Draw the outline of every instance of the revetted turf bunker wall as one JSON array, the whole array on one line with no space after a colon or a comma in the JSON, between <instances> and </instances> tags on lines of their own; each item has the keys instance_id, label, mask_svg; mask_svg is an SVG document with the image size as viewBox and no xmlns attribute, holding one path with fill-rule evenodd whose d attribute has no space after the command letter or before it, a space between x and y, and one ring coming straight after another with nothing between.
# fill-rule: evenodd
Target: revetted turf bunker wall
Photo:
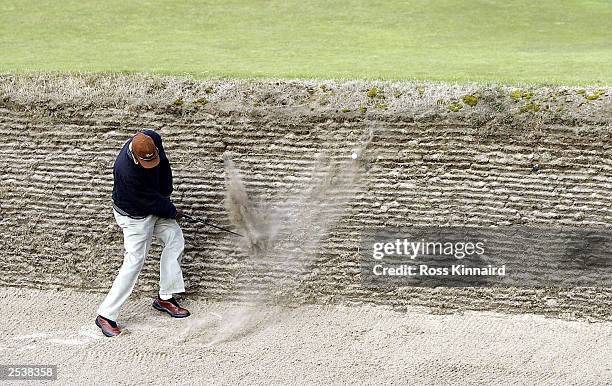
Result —
<instances>
[{"instance_id":1,"label":"revetted turf bunker wall","mask_svg":"<svg viewBox=\"0 0 612 386\"><path fill-rule=\"evenodd\" d=\"M0 80L0 286L67 287L106 292L122 260L122 238L111 211L112 165L119 147L136 129L151 128L162 133L175 175L174 201L197 214L206 214L222 225L229 226L223 203L224 187L223 153L230 150L252 196L271 201L303 189L316 152L324 151L347 158L365 130L374 129L374 137L364 158L364 179L347 193L352 200L341 221L324 237L316 263L301 279L301 294L294 301L335 302L371 302L395 305L426 305L438 310L479 309L540 312L563 316L611 319L612 292L611 288L549 289L508 288L504 289L402 288L388 291L367 289L361 285L357 251L360 233L373 227L451 225L609 228L612 223L612 105L610 88L458 86L440 84L294 81L270 82L194 81L186 79L127 76L0 76ZM185 224L187 248L183 263L190 292L214 299L235 299L241 296L235 284L245 257L226 234ZM139 279L137 291L155 291L157 284L157 256L153 253Z\"/></svg>"}]
</instances>

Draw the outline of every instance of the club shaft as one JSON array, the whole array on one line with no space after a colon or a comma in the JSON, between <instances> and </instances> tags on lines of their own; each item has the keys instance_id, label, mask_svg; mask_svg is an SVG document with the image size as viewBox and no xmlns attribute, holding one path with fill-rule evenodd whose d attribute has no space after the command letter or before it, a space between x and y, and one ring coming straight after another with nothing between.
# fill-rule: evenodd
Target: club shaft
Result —
<instances>
[{"instance_id":1,"label":"club shaft","mask_svg":"<svg viewBox=\"0 0 612 386\"><path fill-rule=\"evenodd\" d=\"M182 215L187 219L204 224L223 231L242 237L245 237L242 235L225 228L216 225L201 219L200 219L186 214Z\"/></svg>"}]
</instances>

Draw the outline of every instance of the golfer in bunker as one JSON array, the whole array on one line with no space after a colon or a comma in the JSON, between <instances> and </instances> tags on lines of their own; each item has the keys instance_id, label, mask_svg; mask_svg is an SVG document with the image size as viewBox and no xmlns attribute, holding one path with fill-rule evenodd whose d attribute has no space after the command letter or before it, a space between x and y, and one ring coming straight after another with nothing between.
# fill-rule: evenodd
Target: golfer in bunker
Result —
<instances>
[{"instance_id":1,"label":"golfer in bunker","mask_svg":"<svg viewBox=\"0 0 612 386\"><path fill-rule=\"evenodd\" d=\"M99 307L95 323L102 331L104 335L110 337L118 335L121 331L116 323L120 310L132 291L149 250L154 235L163 245L160 261L159 294L152 304L154 308L176 318L183 318L190 315L189 311L179 306L173 295L185 291L180 261L184 247L184 240L181 228L177 222L183 215L180 209L177 209L170 199L173 189L171 168L163 148L161 136L150 129L138 133L125 143L118 155L114 164L113 209L116 221L123 231L124 241L124 260L109 292Z\"/></svg>"}]
</instances>

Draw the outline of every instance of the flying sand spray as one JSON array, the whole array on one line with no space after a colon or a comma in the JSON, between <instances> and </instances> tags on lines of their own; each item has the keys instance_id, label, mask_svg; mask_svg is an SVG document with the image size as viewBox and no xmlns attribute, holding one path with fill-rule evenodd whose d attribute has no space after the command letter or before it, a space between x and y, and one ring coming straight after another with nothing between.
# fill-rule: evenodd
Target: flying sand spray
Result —
<instances>
[{"instance_id":1,"label":"flying sand spray","mask_svg":"<svg viewBox=\"0 0 612 386\"><path fill-rule=\"evenodd\" d=\"M191 339L204 333L209 334L211 324L219 326L214 336L208 340L210 345L236 338L256 329L274 317L270 308L261 306L270 303L283 303L304 295L299 292L302 277L316 262L319 244L346 212L349 202L354 198L361 174L363 154L373 137L373 130L367 130L360 146L352 150L349 157L332 156L329 152L317 154L307 185L296 193L275 202L254 203L249 196L240 174L233 162L230 153L223 154L226 177L226 189L225 206L231 223L242 237L236 239L247 257L244 263L248 268L237 279L235 286L247 303L237 311L215 316L215 321L194 320L183 334L184 339Z\"/></svg>"}]
</instances>

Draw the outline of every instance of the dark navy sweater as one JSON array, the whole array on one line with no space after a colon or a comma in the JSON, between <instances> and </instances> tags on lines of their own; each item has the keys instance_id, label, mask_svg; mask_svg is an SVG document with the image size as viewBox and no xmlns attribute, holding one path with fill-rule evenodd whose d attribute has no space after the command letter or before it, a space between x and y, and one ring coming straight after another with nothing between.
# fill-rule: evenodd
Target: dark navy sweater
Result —
<instances>
[{"instance_id":1,"label":"dark navy sweater","mask_svg":"<svg viewBox=\"0 0 612 386\"><path fill-rule=\"evenodd\" d=\"M176 208L169 198L173 190L171 168L163 147L160 135L150 129L142 132L151 137L158 149L160 160L159 165L150 169L146 169L135 163L129 148L132 138L126 142L116 158L113 171L114 177L114 183L112 196L115 206L131 217L140 218L150 215L155 215L165 218L176 218Z\"/></svg>"}]
</instances>

